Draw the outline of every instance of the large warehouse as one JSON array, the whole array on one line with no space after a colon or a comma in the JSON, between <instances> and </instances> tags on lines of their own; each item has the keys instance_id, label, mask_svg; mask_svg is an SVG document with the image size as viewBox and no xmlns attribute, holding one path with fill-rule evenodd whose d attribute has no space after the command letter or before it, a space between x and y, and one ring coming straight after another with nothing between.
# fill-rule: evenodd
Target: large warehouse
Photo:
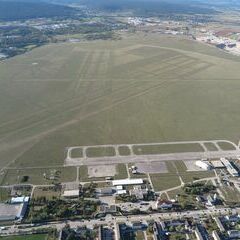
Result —
<instances>
[{"instance_id":1,"label":"large warehouse","mask_svg":"<svg viewBox=\"0 0 240 240\"><path fill-rule=\"evenodd\" d=\"M21 219L23 218L25 214L27 209L27 205L25 203L19 204L10 204L0 203L0 221L14 221L16 219Z\"/></svg>"},{"instance_id":2,"label":"large warehouse","mask_svg":"<svg viewBox=\"0 0 240 240\"><path fill-rule=\"evenodd\" d=\"M143 179L123 179L121 180L113 180L112 182L113 186L117 186L121 185L119 186L130 185L139 185L143 184Z\"/></svg>"}]
</instances>

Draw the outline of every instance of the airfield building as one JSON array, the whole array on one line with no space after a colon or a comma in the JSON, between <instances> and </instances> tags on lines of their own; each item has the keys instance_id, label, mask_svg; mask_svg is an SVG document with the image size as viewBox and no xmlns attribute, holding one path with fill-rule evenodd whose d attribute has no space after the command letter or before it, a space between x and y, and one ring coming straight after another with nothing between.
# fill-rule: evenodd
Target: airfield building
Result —
<instances>
[{"instance_id":1,"label":"airfield building","mask_svg":"<svg viewBox=\"0 0 240 240\"><path fill-rule=\"evenodd\" d=\"M79 196L79 189L75 189L77 190L65 190L62 195L62 197L67 198L78 198Z\"/></svg>"},{"instance_id":2,"label":"airfield building","mask_svg":"<svg viewBox=\"0 0 240 240\"><path fill-rule=\"evenodd\" d=\"M221 158L221 161L224 165L231 176L236 177L240 176L239 175L239 172L238 171L234 166L229 160L225 158Z\"/></svg>"},{"instance_id":3,"label":"airfield building","mask_svg":"<svg viewBox=\"0 0 240 240\"><path fill-rule=\"evenodd\" d=\"M24 217L27 211L29 199L29 197L27 197L27 200L24 200L25 198L24 196L22 199L23 200L21 203L20 201L21 199L15 199L17 201L11 201L11 203L10 204L0 203L0 221L7 221L22 220Z\"/></svg>"},{"instance_id":4,"label":"airfield building","mask_svg":"<svg viewBox=\"0 0 240 240\"><path fill-rule=\"evenodd\" d=\"M195 164L196 166L201 168L205 170L211 170L212 168L212 167L208 162L199 160L195 162Z\"/></svg>"},{"instance_id":5,"label":"airfield building","mask_svg":"<svg viewBox=\"0 0 240 240\"><path fill-rule=\"evenodd\" d=\"M120 186L135 185L139 185L143 184L143 179L123 179L121 180L113 180L112 182L113 186Z\"/></svg>"}]
</instances>

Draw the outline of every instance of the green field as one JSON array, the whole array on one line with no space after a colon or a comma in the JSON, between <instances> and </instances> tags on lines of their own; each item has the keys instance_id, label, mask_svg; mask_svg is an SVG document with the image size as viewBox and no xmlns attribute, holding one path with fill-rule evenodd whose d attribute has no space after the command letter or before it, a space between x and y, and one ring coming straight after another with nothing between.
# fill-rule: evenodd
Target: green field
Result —
<instances>
[{"instance_id":1,"label":"green field","mask_svg":"<svg viewBox=\"0 0 240 240\"><path fill-rule=\"evenodd\" d=\"M0 188L0 202L5 202L3 201L9 200L10 196L10 192L12 192L8 189L4 188Z\"/></svg>"},{"instance_id":2,"label":"green field","mask_svg":"<svg viewBox=\"0 0 240 240\"><path fill-rule=\"evenodd\" d=\"M207 151L217 151L218 150L216 146L212 143L208 142L210 143L204 143L205 147L209 150Z\"/></svg>"},{"instance_id":3,"label":"green field","mask_svg":"<svg viewBox=\"0 0 240 240\"><path fill-rule=\"evenodd\" d=\"M195 180L198 180L203 178L207 178L214 177L215 175L213 171L195 171L191 172L186 172L181 174L182 179L184 182L185 183L191 182Z\"/></svg>"},{"instance_id":4,"label":"green field","mask_svg":"<svg viewBox=\"0 0 240 240\"><path fill-rule=\"evenodd\" d=\"M63 164L66 153L66 147L87 145L140 143L211 139L226 139L237 141L239 137L238 124L240 120L239 106L240 68L239 58L230 55L211 47L179 37L163 36L151 34L147 36L139 34L125 35L121 41L99 41L55 44L37 48L29 53L6 60L0 64L0 168L6 166L23 167L49 167ZM173 146L169 151L177 151L179 146Z\"/></svg>"},{"instance_id":5,"label":"green field","mask_svg":"<svg viewBox=\"0 0 240 240\"><path fill-rule=\"evenodd\" d=\"M133 152L137 155L147 154L145 155L153 154L158 154L173 153L192 152L203 152L203 149L200 144L196 143L191 143L193 144L175 144L157 145L152 145L134 146L133 148Z\"/></svg>"},{"instance_id":6,"label":"green field","mask_svg":"<svg viewBox=\"0 0 240 240\"><path fill-rule=\"evenodd\" d=\"M235 148L232 144L225 142L219 142L218 144L221 149L224 150L235 150Z\"/></svg>"},{"instance_id":7,"label":"green field","mask_svg":"<svg viewBox=\"0 0 240 240\"><path fill-rule=\"evenodd\" d=\"M71 150L71 158L82 158L83 156L83 150L80 148L75 148Z\"/></svg>"},{"instance_id":8,"label":"green field","mask_svg":"<svg viewBox=\"0 0 240 240\"><path fill-rule=\"evenodd\" d=\"M1 240L45 240L47 239L47 235L43 234L37 234L33 235L29 235L15 236L4 237L0 237Z\"/></svg>"},{"instance_id":9,"label":"green field","mask_svg":"<svg viewBox=\"0 0 240 240\"><path fill-rule=\"evenodd\" d=\"M157 191L161 191L169 189L175 187L179 186L181 184L179 178L176 174L168 173L164 173L160 174L150 174L151 180L153 184L154 190Z\"/></svg>"},{"instance_id":10,"label":"green field","mask_svg":"<svg viewBox=\"0 0 240 240\"><path fill-rule=\"evenodd\" d=\"M23 169L11 169L7 170L3 179L1 183L3 185L10 185L18 183L19 185L20 183L27 184L27 183L34 184L49 184L63 182L68 182L75 181L77 176L77 172L76 167L60 167L56 168L39 168L27 169L29 168ZM23 176L28 176L28 177L27 181L23 181ZM46 174L46 177L44 177L44 174Z\"/></svg>"},{"instance_id":11,"label":"green field","mask_svg":"<svg viewBox=\"0 0 240 240\"><path fill-rule=\"evenodd\" d=\"M89 157L96 157L111 156L115 156L115 151L113 147L92 147L88 148L86 152L88 158Z\"/></svg>"},{"instance_id":12,"label":"green field","mask_svg":"<svg viewBox=\"0 0 240 240\"><path fill-rule=\"evenodd\" d=\"M130 155L130 151L129 147L125 146L120 146L118 149L120 155L122 156L126 156Z\"/></svg>"}]
</instances>

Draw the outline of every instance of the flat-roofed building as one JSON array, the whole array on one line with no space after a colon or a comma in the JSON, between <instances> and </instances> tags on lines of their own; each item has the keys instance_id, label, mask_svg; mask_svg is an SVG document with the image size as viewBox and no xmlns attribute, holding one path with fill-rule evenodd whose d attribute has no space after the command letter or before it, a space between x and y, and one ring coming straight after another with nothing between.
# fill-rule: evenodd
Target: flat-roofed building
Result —
<instances>
[{"instance_id":1,"label":"flat-roofed building","mask_svg":"<svg viewBox=\"0 0 240 240\"><path fill-rule=\"evenodd\" d=\"M62 197L67 198L78 198L79 196L79 189L75 190L65 190L62 195Z\"/></svg>"},{"instance_id":2,"label":"flat-roofed building","mask_svg":"<svg viewBox=\"0 0 240 240\"><path fill-rule=\"evenodd\" d=\"M117 190L116 194L119 195L126 194L128 192L124 189L122 190Z\"/></svg>"},{"instance_id":3,"label":"flat-roofed building","mask_svg":"<svg viewBox=\"0 0 240 240\"><path fill-rule=\"evenodd\" d=\"M195 162L195 164L196 166L201 168L205 170L211 170L212 168L212 166L206 161L199 160Z\"/></svg>"},{"instance_id":4,"label":"flat-roofed building","mask_svg":"<svg viewBox=\"0 0 240 240\"><path fill-rule=\"evenodd\" d=\"M100 188L96 189L96 194L100 196L109 196L113 194L113 189L110 187L106 187L104 188Z\"/></svg>"},{"instance_id":5,"label":"flat-roofed building","mask_svg":"<svg viewBox=\"0 0 240 240\"><path fill-rule=\"evenodd\" d=\"M223 232L225 231L225 228L222 223L219 217L215 217L214 219L220 231Z\"/></svg>"},{"instance_id":6,"label":"flat-roofed building","mask_svg":"<svg viewBox=\"0 0 240 240\"><path fill-rule=\"evenodd\" d=\"M113 186L117 186L122 185L122 186L127 185L139 185L143 184L143 179L123 179L121 180L113 180L112 182Z\"/></svg>"},{"instance_id":7,"label":"flat-roofed building","mask_svg":"<svg viewBox=\"0 0 240 240\"><path fill-rule=\"evenodd\" d=\"M223 163L219 160L215 160L211 161L211 163L214 168L224 168L225 167Z\"/></svg>"},{"instance_id":8,"label":"flat-roofed building","mask_svg":"<svg viewBox=\"0 0 240 240\"><path fill-rule=\"evenodd\" d=\"M238 230L230 230L228 231L227 231L229 238L231 238L240 239L240 231Z\"/></svg>"},{"instance_id":9,"label":"flat-roofed building","mask_svg":"<svg viewBox=\"0 0 240 240\"><path fill-rule=\"evenodd\" d=\"M212 232L212 236L214 240L222 240L222 238L221 238L216 230L215 230Z\"/></svg>"},{"instance_id":10,"label":"flat-roofed building","mask_svg":"<svg viewBox=\"0 0 240 240\"><path fill-rule=\"evenodd\" d=\"M224 165L229 173L230 174L234 177L238 177L239 176L239 172L238 171L235 167L232 162L231 163L228 159L224 158L221 158L221 161Z\"/></svg>"},{"instance_id":11,"label":"flat-roofed building","mask_svg":"<svg viewBox=\"0 0 240 240\"><path fill-rule=\"evenodd\" d=\"M25 203L15 204L10 204L0 203L0 221L13 221L17 219L21 219L24 218L25 215L27 210L28 204L28 202L23 202Z\"/></svg>"}]
</instances>

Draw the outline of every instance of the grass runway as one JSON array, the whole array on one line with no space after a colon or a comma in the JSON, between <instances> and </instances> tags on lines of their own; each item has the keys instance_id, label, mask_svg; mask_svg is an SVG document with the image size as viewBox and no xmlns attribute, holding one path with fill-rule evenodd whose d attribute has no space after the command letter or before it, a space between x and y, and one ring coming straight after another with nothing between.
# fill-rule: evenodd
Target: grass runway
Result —
<instances>
[{"instance_id":1,"label":"grass runway","mask_svg":"<svg viewBox=\"0 0 240 240\"><path fill-rule=\"evenodd\" d=\"M0 168L6 166L23 167L49 167L63 164L66 147L105 144L163 142L171 141L213 139L228 139L236 142L238 138L238 124L240 120L239 106L240 70L239 58L227 54L217 49L182 38L166 36L153 35L145 36L135 34L118 41L99 41L48 45L34 50L28 53L5 61L0 64ZM128 154L128 149L122 149L121 154Z\"/></svg>"}]
</instances>

